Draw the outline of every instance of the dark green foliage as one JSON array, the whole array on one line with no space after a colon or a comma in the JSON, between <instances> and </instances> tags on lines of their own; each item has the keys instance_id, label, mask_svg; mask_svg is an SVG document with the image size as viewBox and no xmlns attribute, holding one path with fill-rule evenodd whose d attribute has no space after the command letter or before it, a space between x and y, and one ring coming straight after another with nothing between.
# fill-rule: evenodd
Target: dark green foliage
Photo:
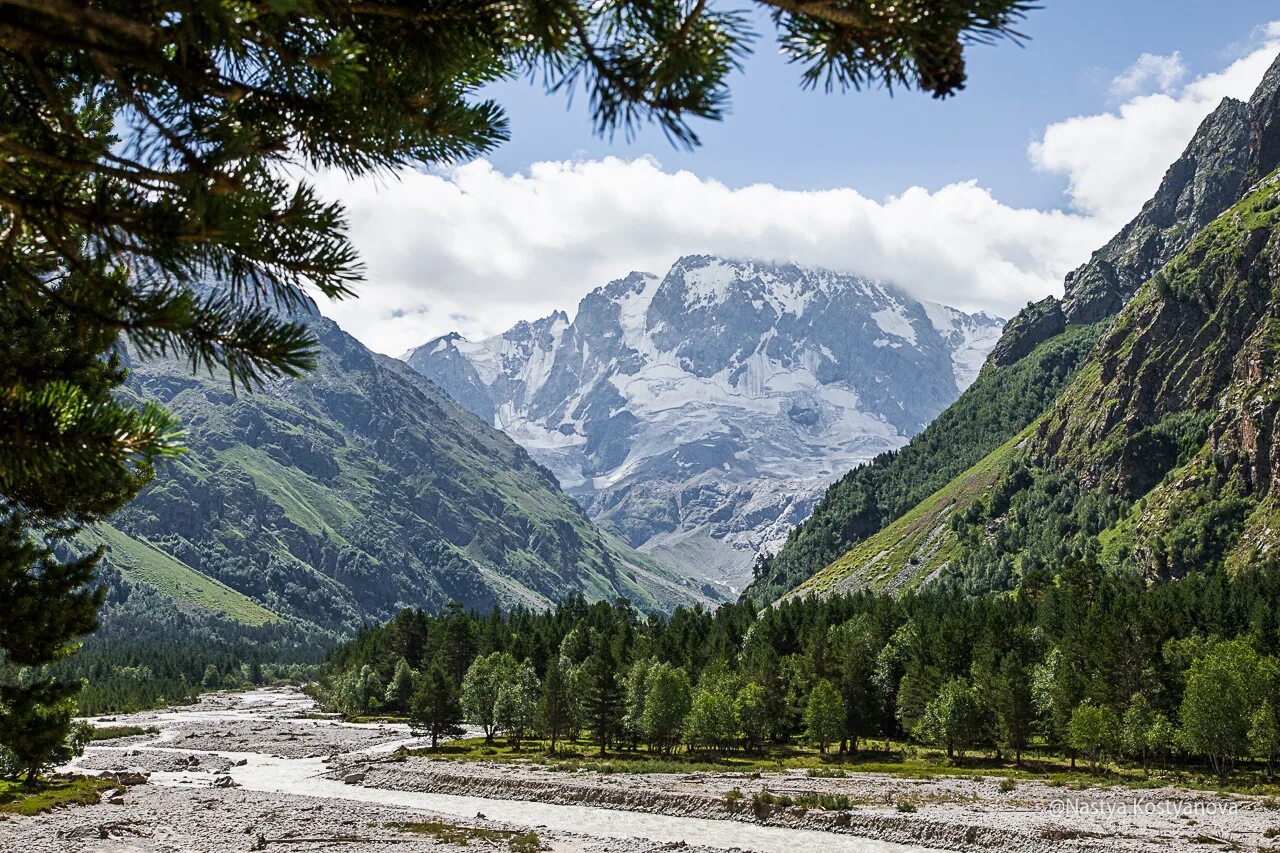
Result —
<instances>
[{"instance_id":1,"label":"dark green foliage","mask_svg":"<svg viewBox=\"0 0 1280 853\"><path fill-rule=\"evenodd\" d=\"M410 704L409 719L415 733L420 736L430 736L432 749L437 746L440 738L457 737L464 733L461 723L463 718L461 706L458 700L456 684L440 664L436 662L428 668Z\"/></svg>"},{"instance_id":2,"label":"dark green foliage","mask_svg":"<svg viewBox=\"0 0 1280 853\"><path fill-rule=\"evenodd\" d=\"M1025 459L1017 459L999 479L984 500L973 503L966 512L953 516L953 529L962 547L945 574L971 593L1013 589L1020 577L1032 582L1043 582L1069 559L1096 558L1099 550L1096 537L1119 519L1129 503L1105 490L1084 488L1076 471L1048 471L1032 467Z\"/></svg>"},{"instance_id":3,"label":"dark green foliage","mask_svg":"<svg viewBox=\"0 0 1280 853\"><path fill-rule=\"evenodd\" d=\"M70 553L66 545L83 525L98 521L127 501L152 477L154 459L172 450L172 422L153 405L134 410L120 403L114 394L126 375L118 354L102 355L114 337L52 301L34 305L11 296L0 301L0 497L0 718L0 746L21 754L26 768L37 768L63 751L68 732L67 700L79 686L77 682L54 683L38 670L73 653L79 638L95 629L104 591L91 585L101 552ZM85 285L83 274L69 275L64 286L68 292ZM37 667L37 674L15 672L14 666ZM48 731L35 731L43 721Z\"/></svg>"},{"instance_id":4,"label":"dark green foliage","mask_svg":"<svg viewBox=\"0 0 1280 853\"><path fill-rule=\"evenodd\" d=\"M290 167L333 168L355 175L411 164L472 158L508 137L501 107L476 94L484 84L520 73L542 77L548 90L587 90L597 128L606 134L652 120L677 141L696 144L688 117L719 118L727 100L727 79L752 40L744 14L680 0L617 5L561 0L552 3L254 2L232 6L208 0L140 4L127 0L75 0L55 3L6 2L0 68L8 84L0 95L0 211L8 236L0 253L0 275L11 297L36 306L56 303L87 322L102 352L122 333L140 353L181 355L193 368L220 367L247 384L307 370L315 354L306 328L271 309L299 305L307 282L331 298L347 296L362 272L345 232L344 211L286 173ZM806 80L857 86L873 82L918 86L942 98L964 87L963 44L1007 36L1029 5L1019 0L953 0L928 4L927 14L866 4L771 3L785 53L808 66ZM155 451L155 436L145 429L115 435L104 429L106 412L84 412L71 388L52 395L11 394L29 429L6 431L0 447L24 446L31 462L65 469ZM81 423L103 441L72 456L61 453ZM207 290L191 288L202 279L218 282Z\"/></svg>"},{"instance_id":5,"label":"dark green foliage","mask_svg":"<svg viewBox=\"0 0 1280 853\"><path fill-rule=\"evenodd\" d=\"M552 655L547 663L545 675L542 680L542 694L537 713L537 724L540 730L546 734L550 742L549 746L550 752L555 752L559 740L567 730L572 699L562 666L558 655Z\"/></svg>"},{"instance_id":6,"label":"dark green foliage","mask_svg":"<svg viewBox=\"0 0 1280 853\"><path fill-rule=\"evenodd\" d=\"M1007 368L987 368L958 400L900 450L884 454L850 472L829 488L809 519L793 530L778 555L758 561L754 580L743 595L758 604L770 603L916 505L1024 429L1052 403L1088 355L1099 331L1094 326L1071 330L1044 343L1029 356Z\"/></svg>"},{"instance_id":7,"label":"dark green foliage","mask_svg":"<svg viewBox=\"0 0 1280 853\"><path fill-rule=\"evenodd\" d=\"M614 644L607 638L603 637L597 640L596 649L584 664L584 696L585 722L597 741L602 756L621 733L624 711L624 695L620 680L621 662Z\"/></svg>"},{"instance_id":8,"label":"dark green foliage","mask_svg":"<svg viewBox=\"0 0 1280 853\"><path fill-rule=\"evenodd\" d=\"M963 42L989 43L1004 36L1021 37L1008 29L1032 4L1005 0L971 0L941 3L918 0L886 4L857 0L850 2L805 3L794 0L763 0L763 5L775 8L774 19L780 24L783 52L792 61L807 65L802 78L807 86L859 88L881 82L887 87L915 85L941 99L964 87L966 75L962 51Z\"/></svg>"},{"instance_id":9,"label":"dark green foliage","mask_svg":"<svg viewBox=\"0 0 1280 853\"><path fill-rule=\"evenodd\" d=\"M150 401L133 405L110 394L124 380L117 354L123 339L141 357L176 356L190 369L226 370L234 387L301 375L316 363L316 339L293 311L307 304L305 285L332 299L349 295L361 272L340 205L320 199L300 171L333 168L350 175L472 157L507 138L501 108L476 94L483 85L522 72L541 76L549 90L586 88L597 127L606 132L653 120L677 141L697 141L685 118L722 115L727 79L750 41L743 14L680 1L648 3L344 2L64 0L0 2L0 228L0 522L14 522L0 565L1 589L70 614L31 626L50 633L39 643L11 636L19 656L41 665L92 625L95 595L86 591L93 559L58 566L42 544L121 506L148 480L154 460L176 451L173 420ZM786 53L809 66L808 77L856 86L877 80L920 87L942 98L964 86L963 44L1006 36L1028 6L1019 0L952 0L903 14L871 4L772 4ZM0 624L34 611L31 602L18 599ZM11 685L0 701L15 710L29 702Z\"/></svg>"},{"instance_id":10,"label":"dark green foliage","mask_svg":"<svg viewBox=\"0 0 1280 853\"><path fill-rule=\"evenodd\" d=\"M0 710L0 744L11 756L15 771L20 772L28 785L34 785L38 774L47 767L62 763L79 754L88 740L88 733L83 725L74 726L72 720L76 707L71 699L80 685L54 680L30 671L5 678L3 697L5 701Z\"/></svg>"},{"instance_id":11,"label":"dark green foliage","mask_svg":"<svg viewBox=\"0 0 1280 853\"><path fill-rule=\"evenodd\" d=\"M201 682L211 664L218 675L217 689L237 688L256 683L307 682L335 638L333 634L283 621L254 626L206 612L174 609L164 596L143 585L131 585L106 571L105 578L111 590L100 627L77 653L53 666L53 673L64 680L86 684L76 698L77 714L88 715L128 712L193 701L203 689ZM256 670L260 681L252 679Z\"/></svg>"},{"instance_id":12,"label":"dark green foliage","mask_svg":"<svg viewBox=\"0 0 1280 853\"><path fill-rule=\"evenodd\" d=\"M785 698L786 713L768 715L773 739L784 744L802 736L828 746L862 739L915 737L953 752L994 747L1021 761L1027 752L1083 744L1081 724L1071 725L1082 705L1104 709L1106 720L1123 718L1142 732L1139 750L1150 756L1175 754L1172 732L1183 722L1189 671L1199 692L1203 658L1228 640L1253 651L1256 672L1271 674L1280 655L1280 570L1260 570L1231 580L1222 572L1150 585L1129 573L1106 571L1086 561L1071 561L1049 582L1024 581L1012 595L971 597L950 584L929 586L903 597L869 593L826 599L791 600L758 613L747 603L725 605L712 612L697 608L641 619L628 607L570 599L548 612L517 610L499 616L452 612L437 618L413 610L334 649L320 675L322 689L360 672L385 683L404 659L416 669L441 658L460 619L469 622L477 638L475 657L502 650L531 662L544 688L540 733L553 734L547 709L552 695L568 709L581 702L590 738L613 751L635 749L635 738L619 738L623 710L621 678L638 660L649 674L640 737L666 752L682 743L691 750L753 749L764 736L758 721L771 696ZM1271 746L1269 723L1259 709L1262 690L1242 699L1227 733L1208 714L1201 745L1221 736L1244 744L1256 721L1259 760ZM1183 761L1202 757L1198 746L1185 749ZM580 666L581 680L561 671ZM748 697L750 686L773 685Z\"/></svg>"}]
</instances>

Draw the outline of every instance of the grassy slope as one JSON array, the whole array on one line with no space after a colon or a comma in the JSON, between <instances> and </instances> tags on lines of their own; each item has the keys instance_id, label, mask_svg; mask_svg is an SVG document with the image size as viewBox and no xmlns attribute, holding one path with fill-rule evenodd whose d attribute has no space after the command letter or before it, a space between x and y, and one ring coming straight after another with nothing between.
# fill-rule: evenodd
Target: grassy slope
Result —
<instances>
[{"instance_id":1,"label":"grassy slope","mask_svg":"<svg viewBox=\"0 0 1280 853\"><path fill-rule=\"evenodd\" d=\"M953 514L965 509L994 483L1008 461L1030 432L1030 428L1013 438L879 532L831 563L790 594L795 596L836 594L865 588L897 590L915 585L940 572L954 552L957 543L949 522Z\"/></svg>"},{"instance_id":2,"label":"grassy slope","mask_svg":"<svg viewBox=\"0 0 1280 853\"><path fill-rule=\"evenodd\" d=\"M1265 435L1271 426L1257 414L1278 395L1269 366L1280 360L1280 332L1267 310L1273 285L1242 252L1251 234L1270 236L1280 227L1280 180L1274 180L1219 217L1137 294L1106 331L1093 353L1041 419L888 526L832 562L793 593L827 595L862 587L908 589L939 571L957 551L949 517L987 495L1022 444L1038 465L1079 471L1090 480L1122 492L1146 481L1143 468L1156 464L1143 440L1151 427L1177 412L1220 409L1212 431L1219 445L1205 444L1191 461L1173 471L1154 471L1155 488L1147 485L1127 498L1137 500L1126 517L1099 536L1104 558L1118 566L1134 559L1149 576L1169 573L1169 566L1153 559L1181 518L1192 518L1198 531L1188 529L1186 547L1201 546L1210 523L1235 527L1203 549L1202 569L1221 559L1234 569L1280 542L1274 498L1267 496L1243 520L1212 513L1232 499L1253 500L1252 490L1267 487L1223 466L1223 458L1241 456L1241 447L1230 444L1232 434Z\"/></svg>"},{"instance_id":3,"label":"grassy slope","mask_svg":"<svg viewBox=\"0 0 1280 853\"><path fill-rule=\"evenodd\" d=\"M131 392L166 404L187 428L189 453L165 468L141 497L112 519L112 527L145 546L130 567L159 562L155 550L240 592L279 615L345 631L413 605L434 610L453 600L478 609L519 604L540 607L577 590L594 600L626 596L644 610L671 610L675 605L724 599L724 592L700 588L601 532L533 459L504 435L488 427L404 364L373 354L327 319L314 321L320 347L317 369L301 380L275 382L258 391L233 395L224 380L190 373L184 365L161 360L132 365Z\"/></svg>"},{"instance_id":4,"label":"grassy slope","mask_svg":"<svg viewBox=\"0 0 1280 853\"><path fill-rule=\"evenodd\" d=\"M1050 406L1092 349L1099 330L1096 326L1074 327L1042 344L1016 364L1001 368L988 367L959 399L897 453L885 454L854 470L831 486L808 519L792 531L785 546L765 565L765 573L754 581L743 596L764 605L787 593L909 511L1026 428Z\"/></svg>"},{"instance_id":5,"label":"grassy slope","mask_svg":"<svg viewBox=\"0 0 1280 853\"><path fill-rule=\"evenodd\" d=\"M156 587L179 603L199 606L219 613L246 624L259 625L278 619L276 615L230 587L199 572L145 541L128 536L108 524L101 524L85 536L99 539L105 545L110 562L131 581L145 583Z\"/></svg>"}]
</instances>

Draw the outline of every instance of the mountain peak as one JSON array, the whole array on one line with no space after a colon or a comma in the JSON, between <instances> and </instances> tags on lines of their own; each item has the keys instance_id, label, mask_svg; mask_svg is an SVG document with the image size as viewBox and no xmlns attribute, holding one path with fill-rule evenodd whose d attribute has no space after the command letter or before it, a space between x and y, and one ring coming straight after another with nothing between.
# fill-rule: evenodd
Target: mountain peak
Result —
<instances>
[{"instance_id":1,"label":"mountain peak","mask_svg":"<svg viewBox=\"0 0 1280 853\"><path fill-rule=\"evenodd\" d=\"M1278 55L1249 101L1249 108L1253 117L1252 130L1249 141L1249 166L1246 179L1250 187L1280 166L1280 55Z\"/></svg>"},{"instance_id":2,"label":"mountain peak","mask_svg":"<svg viewBox=\"0 0 1280 853\"><path fill-rule=\"evenodd\" d=\"M1012 320L988 360L995 366L1008 366L1023 357L1039 344L1070 326L1088 325L1115 315L1151 276L1185 247L1192 236L1233 205L1250 186L1280 163L1280 56L1276 59L1248 103L1226 97L1202 121L1179 158L1167 170L1155 194L1144 204L1140 212L1086 262L1066 276L1062 300L1053 297L1029 307Z\"/></svg>"},{"instance_id":3,"label":"mountain peak","mask_svg":"<svg viewBox=\"0 0 1280 853\"><path fill-rule=\"evenodd\" d=\"M806 515L820 491L849 467L902 444L971 382L1003 324L1000 319L920 302L897 288L858 276L794 264L694 254L679 258L662 277L634 271L584 295L573 321L519 323L501 335L437 354L421 347L409 362L473 411L503 429L557 476L594 517L622 533L631 544L651 549L703 576L741 585L759 548L775 547L788 528Z\"/></svg>"}]
</instances>

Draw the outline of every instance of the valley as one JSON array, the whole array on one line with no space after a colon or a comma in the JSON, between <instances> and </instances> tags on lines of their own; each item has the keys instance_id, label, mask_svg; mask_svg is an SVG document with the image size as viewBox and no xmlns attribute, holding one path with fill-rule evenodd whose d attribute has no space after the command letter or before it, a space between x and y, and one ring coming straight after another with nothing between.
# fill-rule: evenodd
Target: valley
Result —
<instances>
[{"instance_id":1,"label":"valley","mask_svg":"<svg viewBox=\"0 0 1280 853\"><path fill-rule=\"evenodd\" d=\"M779 853L926 853L930 850L1090 850L1139 851L1202 849L1203 840L1262 847L1277 814L1259 798L1208 796L1157 788L1139 791L1101 786L1074 790L1027 781L1007 790L993 778L915 779L869 774L826 779L785 772L705 774L691 776L574 774L570 779L533 767L518 769L396 756L395 749L416 742L402 725L345 724L315 714L313 702L295 691L262 690L241 694L210 694L193 707L112 718L109 724L149 726L160 732L101 742L75 763L78 768L122 774L117 800L60 812L0 820L0 843L35 853L120 853L135 850L436 850L473 846L518 849L513 839L528 838L536 850L641 853L678 848L702 853L732 849ZM848 800L846 809L769 808L752 812L725 795L734 790L749 798L762 790L793 797L819 793ZM894 805L905 800L918 804L909 814Z\"/></svg>"}]
</instances>

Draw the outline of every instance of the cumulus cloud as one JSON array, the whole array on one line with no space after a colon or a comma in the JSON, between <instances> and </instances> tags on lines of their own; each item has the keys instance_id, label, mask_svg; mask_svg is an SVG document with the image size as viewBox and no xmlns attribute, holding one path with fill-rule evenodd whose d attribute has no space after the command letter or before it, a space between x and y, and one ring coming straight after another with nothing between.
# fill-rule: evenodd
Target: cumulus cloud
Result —
<instances>
[{"instance_id":1,"label":"cumulus cloud","mask_svg":"<svg viewBox=\"0 0 1280 853\"><path fill-rule=\"evenodd\" d=\"M663 274L678 254L701 253L798 261L895 281L920 297L968 308L1009 313L1027 300L1042 297L1070 266L1106 237L1089 218L1060 212L1010 208L971 181L931 192L916 187L880 202L847 188L801 193L763 184L734 189L686 171L667 172L653 159L596 161L536 163L527 174L506 175L480 160L438 175L404 171L391 183L337 185L326 177L321 189L341 195L348 207L355 239L370 269L359 299L324 308L374 349L395 354L453 329L473 338L502 331L520 319L533 319L560 307L571 311L586 290L636 269Z\"/></svg>"},{"instance_id":2,"label":"cumulus cloud","mask_svg":"<svg viewBox=\"0 0 1280 853\"><path fill-rule=\"evenodd\" d=\"M1029 146L1030 160L1039 168L1067 175L1067 193L1074 210L1117 227L1127 221L1154 192L1166 168L1177 158L1203 118L1227 96L1247 100L1280 49L1280 21L1260 29L1255 47L1220 71L1208 73L1180 86L1171 81L1165 90L1132 96L1112 112L1071 118L1050 125L1039 140ZM1143 79L1149 84L1161 61L1177 57L1145 57L1116 80Z\"/></svg>"},{"instance_id":3,"label":"cumulus cloud","mask_svg":"<svg viewBox=\"0 0 1280 853\"><path fill-rule=\"evenodd\" d=\"M1169 55L1143 53L1135 63L1123 73L1114 78L1111 85L1111 93L1118 98L1129 98L1152 91L1169 92L1185 77L1187 70L1179 52L1175 52Z\"/></svg>"},{"instance_id":4,"label":"cumulus cloud","mask_svg":"<svg viewBox=\"0 0 1280 853\"><path fill-rule=\"evenodd\" d=\"M798 262L841 269L896 282L923 299L1010 316L1027 301L1061 291L1062 278L1138 210L1205 115L1225 96L1247 97L1280 47L1279 23L1259 32L1253 49L1223 70L1185 82L1180 56L1142 57L1116 82L1117 92L1133 92L1112 112L1055 122L1028 151L1033 166L1066 176L1068 210L1019 209L1002 203L972 180L930 191L916 186L884 199L871 199L850 188L796 192L765 184L734 188L686 171L669 171L650 158L535 163L524 173L504 174L483 159L440 172L402 171L388 178L351 182L333 173L315 177L322 194L344 200L368 274L359 299L320 306L371 348L393 355L455 329L472 339L501 332L517 321L573 308L588 290L637 268L662 274L679 255L700 252Z\"/></svg>"}]
</instances>

